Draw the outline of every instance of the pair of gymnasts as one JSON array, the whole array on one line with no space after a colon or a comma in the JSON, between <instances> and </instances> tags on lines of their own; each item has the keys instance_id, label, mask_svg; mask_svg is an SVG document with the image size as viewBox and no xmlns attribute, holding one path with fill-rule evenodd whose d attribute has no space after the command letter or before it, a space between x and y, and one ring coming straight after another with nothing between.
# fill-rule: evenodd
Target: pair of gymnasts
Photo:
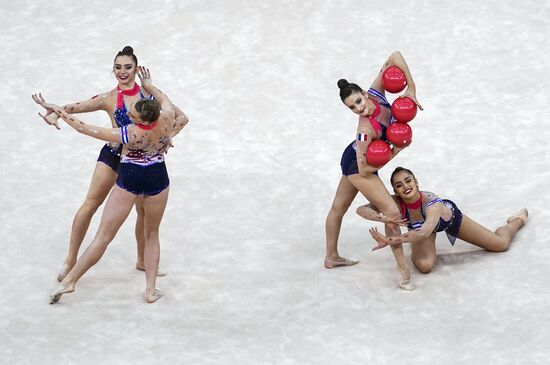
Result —
<instances>
[{"instance_id":1,"label":"pair of gymnasts","mask_svg":"<svg viewBox=\"0 0 550 365\"><path fill-rule=\"evenodd\" d=\"M444 199L433 193L421 191L416 178L411 170L399 167L392 173L390 182L395 194L390 195L377 173L380 168L368 165L366 158L367 147L372 140L379 139L386 141L386 128L392 123L391 106L386 98L381 76L388 67L396 66L402 70L406 78L407 88L402 96L411 98L421 110L423 109L416 97L416 87L408 66L400 52L394 52L387 60L367 91L355 84L343 79L338 81L341 100L350 110L359 116L356 140L349 144L342 154L341 164L342 174L333 203L326 220L326 255L324 264L326 268L355 265L359 261L341 257L338 252L337 245L342 219L358 192L362 193L370 203L357 209L357 213L366 219L385 223L385 235L374 229L369 230L377 245L374 250L390 245L398 266L399 276L398 285L405 290L411 290L415 288L411 278L411 273L404 255L402 244L410 241L412 252L412 261L419 271L426 273L430 272L436 261L436 253L435 242L436 232L445 231L452 245L458 238L487 250L496 252L507 251L516 232L527 222L529 212L525 208L507 219L507 223L493 232L472 220L461 212L454 202ZM403 149L393 145L391 153L391 160ZM407 226L408 232L401 235L400 226Z\"/></svg>"}]
</instances>

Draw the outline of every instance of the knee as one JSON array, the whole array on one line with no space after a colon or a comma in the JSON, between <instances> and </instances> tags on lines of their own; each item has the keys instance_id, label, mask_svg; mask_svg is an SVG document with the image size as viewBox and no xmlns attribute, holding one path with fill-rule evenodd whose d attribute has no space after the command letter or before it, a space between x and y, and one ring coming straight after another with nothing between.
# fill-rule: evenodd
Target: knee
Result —
<instances>
[{"instance_id":1,"label":"knee","mask_svg":"<svg viewBox=\"0 0 550 365\"><path fill-rule=\"evenodd\" d=\"M97 240L100 245L105 247L105 249L114 238L117 232L110 229L100 229L100 230L97 234Z\"/></svg>"},{"instance_id":2,"label":"knee","mask_svg":"<svg viewBox=\"0 0 550 365\"><path fill-rule=\"evenodd\" d=\"M339 217L343 217L347 211L349 207L349 204L346 204L342 202L334 201L330 211L330 213Z\"/></svg>"},{"instance_id":3,"label":"knee","mask_svg":"<svg viewBox=\"0 0 550 365\"><path fill-rule=\"evenodd\" d=\"M414 260L415 267L422 273L427 274L432 271L433 267L434 267L435 261L434 259L428 259L424 258L422 259L418 259Z\"/></svg>"},{"instance_id":4,"label":"knee","mask_svg":"<svg viewBox=\"0 0 550 365\"><path fill-rule=\"evenodd\" d=\"M485 248L487 251L494 252L507 252L510 246L510 241L502 240L502 242L500 242L496 245L489 246Z\"/></svg>"},{"instance_id":5,"label":"knee","mask_svg":"<svg viewBox=\"0 0 550 365\"><path fill-rule=\"evenodd\" d=\"M143 217L145 214L145 210L143 206L144 205L140 205L136 204L135 207L136 212L138 216Z\"/></svg>"},{"instance_id":6,"label":"knee","mask_svg":"<svg viewBox=\"0 0 550 365\"><path fill-rule=\"evenodd\" d=\"M365 206L361 206L356 209L356 214L357 214L362 217L364 217L366 216L367 208Z\"/></svg>"},{"instance_id":7,"label":"knee","mask_svg":"<svg viewBox=\"0 0 550 365\"><path fill-rule=\"evenodd\" d=\"M102 203L103 202L98 199L94 198L86 198L83 204L80 209L82 211L86 212L87 214L92 215L97 211L99 207Z\"/></svg>"},{"instance_id":8,"label":"knee","mask_svg":"<svg viewBox=\"0 0 550 365\"><path fill-rule=\"evenodd\" d=\"M158 227L153 228L149 227L145 227L144 232L145 230L145 238L147 241L154 240L158 239L159 235L159 231Z\"/></svg>"}]
</instances>

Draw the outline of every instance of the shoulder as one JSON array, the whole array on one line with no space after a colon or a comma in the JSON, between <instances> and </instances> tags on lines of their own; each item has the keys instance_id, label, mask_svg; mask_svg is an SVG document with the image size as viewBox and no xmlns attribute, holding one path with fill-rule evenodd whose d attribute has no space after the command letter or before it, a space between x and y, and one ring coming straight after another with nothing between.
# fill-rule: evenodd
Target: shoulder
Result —
<instances>
[{"instance_id":1,"label":"shoulder","mask_svg":"<svg viewBox=\"0 0 550 365\"><path fill-rule=\"evenodd\" d=\"M379 99L380 99L383 97L385 97L385 91L381 84L377 84L375 82L367 91L367 95L368 93L369 97L375 97Z\"/></svg>"},{"instance_id":2,"label":"shoulder","mask_svg":"<svg viewBox=\"0 0 550 365\"><path fill-rule=\"evenodd\" d=\"M140 138L142 134L142 130L139 128L134 124L131 124L126 126L120 127L121 132L122 142L125 144L130 144L134 142Z\"/></svg>"},{"instance_id":3,"label":"shoulder","mask_svg":"<svg viewBox=\"0 0 550 365\"><path fill-rule=\"evenodd\" d=\"M436 194L432 192L422 191L422 201L425 206L428 207L434 204L438 203L442 203L442 199Z\"/></svg>"},{"instance_id":4,"label":"shoulder","mask_svg":"<svg viewBox=\"0 0 550 365\"><path fill-rule=\"evenodd\" d=\"M140 87L140 92L145 99L148 99L155 100L154 96L146 91L143 87Z\"/></svg>"},{"instance_id":5,"label":"shoulder","mask_svg":"<svg viewBox=\"0 0 550 365\"><path fill-rule=\"evenodd\" d=\"M98 101L99 102L106 102L111 104L116 102L116 100L117 92L116 89L109 91L98 94L92 97L92 99L94 99Z\"/></svg>"}]
</instances>

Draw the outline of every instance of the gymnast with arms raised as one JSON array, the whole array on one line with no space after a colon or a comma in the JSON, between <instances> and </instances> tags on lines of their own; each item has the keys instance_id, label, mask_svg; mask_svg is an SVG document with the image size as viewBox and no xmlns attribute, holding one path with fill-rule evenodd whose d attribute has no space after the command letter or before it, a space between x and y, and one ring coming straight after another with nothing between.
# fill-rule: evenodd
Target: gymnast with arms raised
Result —
<instances>
[{"instance_id":1,"label":"gymnast with arms raised","mask_svg":"<svg viewBox=\"0 0 550 365\"><path fill-rule=\"evenodd\" d=\"M342 266L354 265L359 261L341 257L338 252L338 239L343 217L359 191L382 213L379 220L386 224L386 235L391 236L399 235L399 210L377 173L379 168L368 165L365 156L369 143L374 139L386 140L385 135L386 128L393 120L391 113L391 106L385 96L385 92L382 86L382 73L391 66L397 66L404 72L407 82L407 88L402 96L408 96L423 110L416 97L416 87L407 64L401 53L397 51L391 54L372 83L368 91L364 91L361 87L342 79L338 81L338 85L342 102L354 113L359 115L359 119L356 138L344 151L341 161L342 176L339 183L332 206L328 214L325 225L326 233L326 254L324 264L326 269ZM402 247L398 245L391 246L399 271L399 286L405 290L413 290L414 286L411 281L410 270L406 261ZM395 158L402 148L392 147L391 158Z\"/></svg>"},{"instance_id":2,"label":"gymnast with arms raised","mask_svg":"<svg viewBox=\"0 0 550 365\"><path fill-rule=\"evenodd\" d=\"M56 303L62 295L74 291L76 283L91 267L97 263L127 217L138 199L143 198L144 228L145 243L144 252L144 263L146 275L145 301L152 303L162 296L162 292L155 288L160 252L159 228L166 205L169 191L169 180L164 160L164 152L170 143L170 138L176 135L189 122L184 113L176 118L173 106L169 99L151 84L149 71L140 67L140 77L144 89L154 96L156 100L142 99L132 103L128 109L128 116L135 123L118 128L104 128L91 125L85 123L55 104L49 104L39 95L33 95L33 99L47 110L55 112L68 124L78 132L108 142L122 144L121 160L118 172L118 177L105 206L97 233L90 245L63 279L60 288L50 297L50 304Z\"/></svg>"},{"instance_id":3,"label":"gymnast with arms raised","mask_svg":"<svg viewBox=\"0 0 550 365\"><path fill-rule=\"evenodd\" d=\"M437 232L445 231L451 243L455 244L456 237L491 252L500 252L508 250L512 241L519 229L525 225L528 219L528 210L524 208L514 215L508 218L506 224L493 231L486 228L462 213L453 201L443 199L431 192L420 191L415 175L408 169L401 167L397 167L392 174L390 181L395 193L392 197L400 208L401 224L408 226L408 233L387 237L382 234L375 228L370 229L371 236L375 239L378 244L373 250L379 249L389 245L400 245L406 242L410 242L412 252L411 259L418 270L423 273L429 273L437 261L435 242ZM368 204L357 209L357 213L365 219L376 221L380 221L380 211L373 204Z\"/></svg>"}]
</instances>

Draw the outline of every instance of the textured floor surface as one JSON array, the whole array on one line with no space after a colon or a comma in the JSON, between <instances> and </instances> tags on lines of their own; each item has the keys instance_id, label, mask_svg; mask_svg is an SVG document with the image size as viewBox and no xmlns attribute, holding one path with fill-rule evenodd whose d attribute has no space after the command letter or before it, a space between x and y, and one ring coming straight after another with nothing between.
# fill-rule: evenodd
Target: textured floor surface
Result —
<instances>
[{"instance_id":1,"label":"textured floor surface","mask_svg":"<svg viewBox=\"0 0 550 365\"><path fill-rule=\"evenodd\" d=\"M533 0L407 2L397 1L155 1L97 2L1 0L0 24L1 116L3 139L0 170L0 268L0 357L7 364L550 364L550 253L549 142L550 4ZM161 233L161 265L169 274L157 283L167 294L154 305L143 304L144 274L135 270L134 213L129 218L99 264L80 281L76 292L52 307L46 302L66 253L71 222L86 193L101 142L80 135L65 125L60 132L43 124L29 95L40 90L51 101L61 104L81 100L116 86L111 71L114 54L124 46L132 44L141 64L150 67L154 80L192 119L166 158L172 185ZM371 253L370 224L353 213L365 200L359 196L344 219L340 241L341 254L361 260L357 267L324 270L324 222L340 177L340 153L354 137L357 118L340 103L336 81L343 77L367 87L389 54L401 49L416 80L418 98L425 108L412 123L414 143L380 172L387 185L390 172L399 164L414 170L422 188L457 202L464 213L494 230L523 205L530 208L531 219L507 253L491 254L460 241L452 248L443 236L437 238L439 261L431 275L414 274L417 290L408 293L397 289L395 264L389 249ZM107 115L93 112L82 119L107 126ZM84 244L91 242L102 211L97 212Z\"/></svg>"}]
</instances>

